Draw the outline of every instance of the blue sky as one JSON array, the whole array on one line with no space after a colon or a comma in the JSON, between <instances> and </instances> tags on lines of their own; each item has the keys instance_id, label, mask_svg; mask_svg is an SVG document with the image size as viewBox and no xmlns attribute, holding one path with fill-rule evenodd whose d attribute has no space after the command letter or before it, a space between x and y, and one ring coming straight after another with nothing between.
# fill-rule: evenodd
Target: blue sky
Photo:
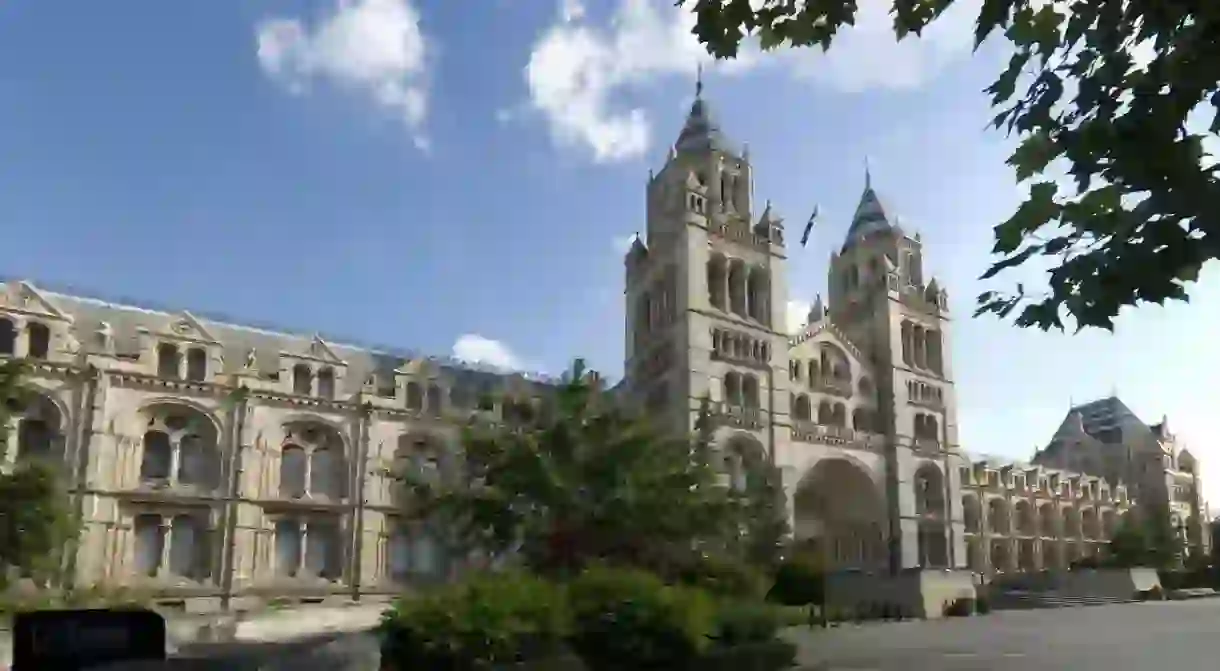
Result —
<instances>
[{"instance_id":1,"label":"blue sky","mask_svg":"<svg viewBox=\"0 0 1220 671\"><path fill-rule=\"evenodd\" d=\"M669 0L486 1L478 3L406 0L211 2L12 0L0 4L0 214L9 243L0 248L2 274L249 321L555 372L579 354L614 375L622 370L622 242L641 227L647 169L659 166L689 104L699 50ZM963 445L969 450L1025 457L1049 438L1069 404L1117 392L1146 421L1169 415L1172 427L1209 462L1213 499L1220 495L1220 455L1210 378L1220 362L1220 273L1210 267L1189 305L1144 308L1123 317L1116 334L1039 334L969 314L990 249L990 227L1008 216L1021 194L1004 162L1011 143L984 128L989 109L982 93L1004 54L995 48L970 56L971 0L923 41L894 45L878 0L863 0L861 21L828 56L805 52L758 56L708 72L707 91L728 134L750 145L758 199L770 199L795 229L817 203L824 215L807 249L793 248L789 273L796 313L823 289L829 249L840 242L862 187L865 156L885 204L925 239L929 268L947 285L957 317L953 342Z\"/></svg>"}]
</instances>

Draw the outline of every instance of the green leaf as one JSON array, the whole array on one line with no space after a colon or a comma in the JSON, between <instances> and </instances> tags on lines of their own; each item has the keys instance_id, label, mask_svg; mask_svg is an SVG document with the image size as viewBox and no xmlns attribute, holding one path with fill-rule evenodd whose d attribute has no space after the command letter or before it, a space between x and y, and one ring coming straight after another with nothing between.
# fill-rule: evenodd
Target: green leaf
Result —
<instances>
[{"instance_id":1,"label":"green leaf","mask_svg":"<svg viewBox=\"0 0 1220 671\"><path fill-rule=\"evenodd\" d=\"M1046 168L1060 153L1049 133L1044 131L1034 133L1026 137L1014 152L1008 162L1015 168L1016 176L1018 182L1024 181L1030 177L1042 173Z\"/></svg>"}]
</instances>

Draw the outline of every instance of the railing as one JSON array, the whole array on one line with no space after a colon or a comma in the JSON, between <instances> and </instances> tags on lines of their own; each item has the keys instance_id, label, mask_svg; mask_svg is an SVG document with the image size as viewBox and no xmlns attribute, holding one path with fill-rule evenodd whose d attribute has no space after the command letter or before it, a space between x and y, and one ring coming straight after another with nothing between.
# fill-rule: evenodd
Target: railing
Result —
<instances>
[{"instance_id":1,"label":"railing","mask_svg":"<svg viewBox=\"0 0 1220 671\"><path fill-rule=\"evenodd\" d=\"M837 378L829 376L816 376L809 379L809 386L812 390L831 394L843 397L850 398L853 394L851 379Z\"/></svg>"},{"instance_id":2,"label":"railing","mask_svg":"<svg viewBox=\"0 0 1220 671\"><path fill-rule=\"evenodd\" d=\"M806 420L795 420L792 424L792 435L793 439L801 442L853 447L857 449L873 449L881 447L884 442L884 436L861 431L857 431L846 427L823 425Z\"/></svg>"},{"instance_id":3,"label":"railing","mask_svg":"<svg viewBox=\"0 0 1220 671\"><path fill-rule=\"evenodd\" d=\"M758 429L763 427L763 411L759 408L749 407L721 402L715 406L714 410L721 418L737 426L750 429Z\"/></svg>"}]
</instances>

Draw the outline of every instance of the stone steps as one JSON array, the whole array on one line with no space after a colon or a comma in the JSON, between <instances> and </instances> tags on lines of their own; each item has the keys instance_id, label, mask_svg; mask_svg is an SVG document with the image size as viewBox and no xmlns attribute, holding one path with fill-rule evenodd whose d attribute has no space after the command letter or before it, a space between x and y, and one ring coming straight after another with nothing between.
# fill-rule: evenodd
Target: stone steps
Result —
<instances>
[{"instance_id":1,"label":"stone steps","mask_svg":"<svg viewBox=\"0 0 1220 671\"><path fill-rule=\"evenodd\" d=\"M1117 604L1134 602L1134 599L1126 599L1115 597L1093 596L1079 596L1059 594L1054 592L1024 592L1010 591L994 596L991 604L993 609L1000 610L1016 610L1062 608L1096 606Z\"/></svg>"}]
</instances>

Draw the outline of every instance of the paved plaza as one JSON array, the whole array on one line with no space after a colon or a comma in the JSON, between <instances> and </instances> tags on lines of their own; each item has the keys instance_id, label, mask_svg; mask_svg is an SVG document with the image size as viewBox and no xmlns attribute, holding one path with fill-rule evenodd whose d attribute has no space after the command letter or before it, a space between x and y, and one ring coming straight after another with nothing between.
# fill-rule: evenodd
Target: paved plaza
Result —
<instances>
[{"instance_id":1,"label":"paved plaza","mask_svg":"<svg viewBox=\"0 0 1220 671\"><path fill-rule=\"evenodd\" d=\"M799 671L997 671L1040 669L1068 669L1075 671L1213 671L1220 667L1220 598L1193 601L1149 603L1049 610L1011 611L970 618L847 626L823 630L793 630L791 634L801 647ZM193 660L179 659L167 668L317 671L375 671L378 667L377 642L369 633L325 636L289 644L219 644L195 647ZM143 667L119 666L128 670Z\"/></svg>"},{"instance_id":2,"label":"paved plaza","mask_svg":"<svg viewBox=\"0 0 1220 671\"><path fill-rule=\"evenodd\" d=\"M1220 667L1220 599L1204 599L1195 601L1146 603L1048 610L1005 611L980 617L842 627L833 629L795 632L793 637L801 646L800 666L811 671L922 671L1064 669L1075 671L1213 671Z\"/></svg>"}]
</instances>

